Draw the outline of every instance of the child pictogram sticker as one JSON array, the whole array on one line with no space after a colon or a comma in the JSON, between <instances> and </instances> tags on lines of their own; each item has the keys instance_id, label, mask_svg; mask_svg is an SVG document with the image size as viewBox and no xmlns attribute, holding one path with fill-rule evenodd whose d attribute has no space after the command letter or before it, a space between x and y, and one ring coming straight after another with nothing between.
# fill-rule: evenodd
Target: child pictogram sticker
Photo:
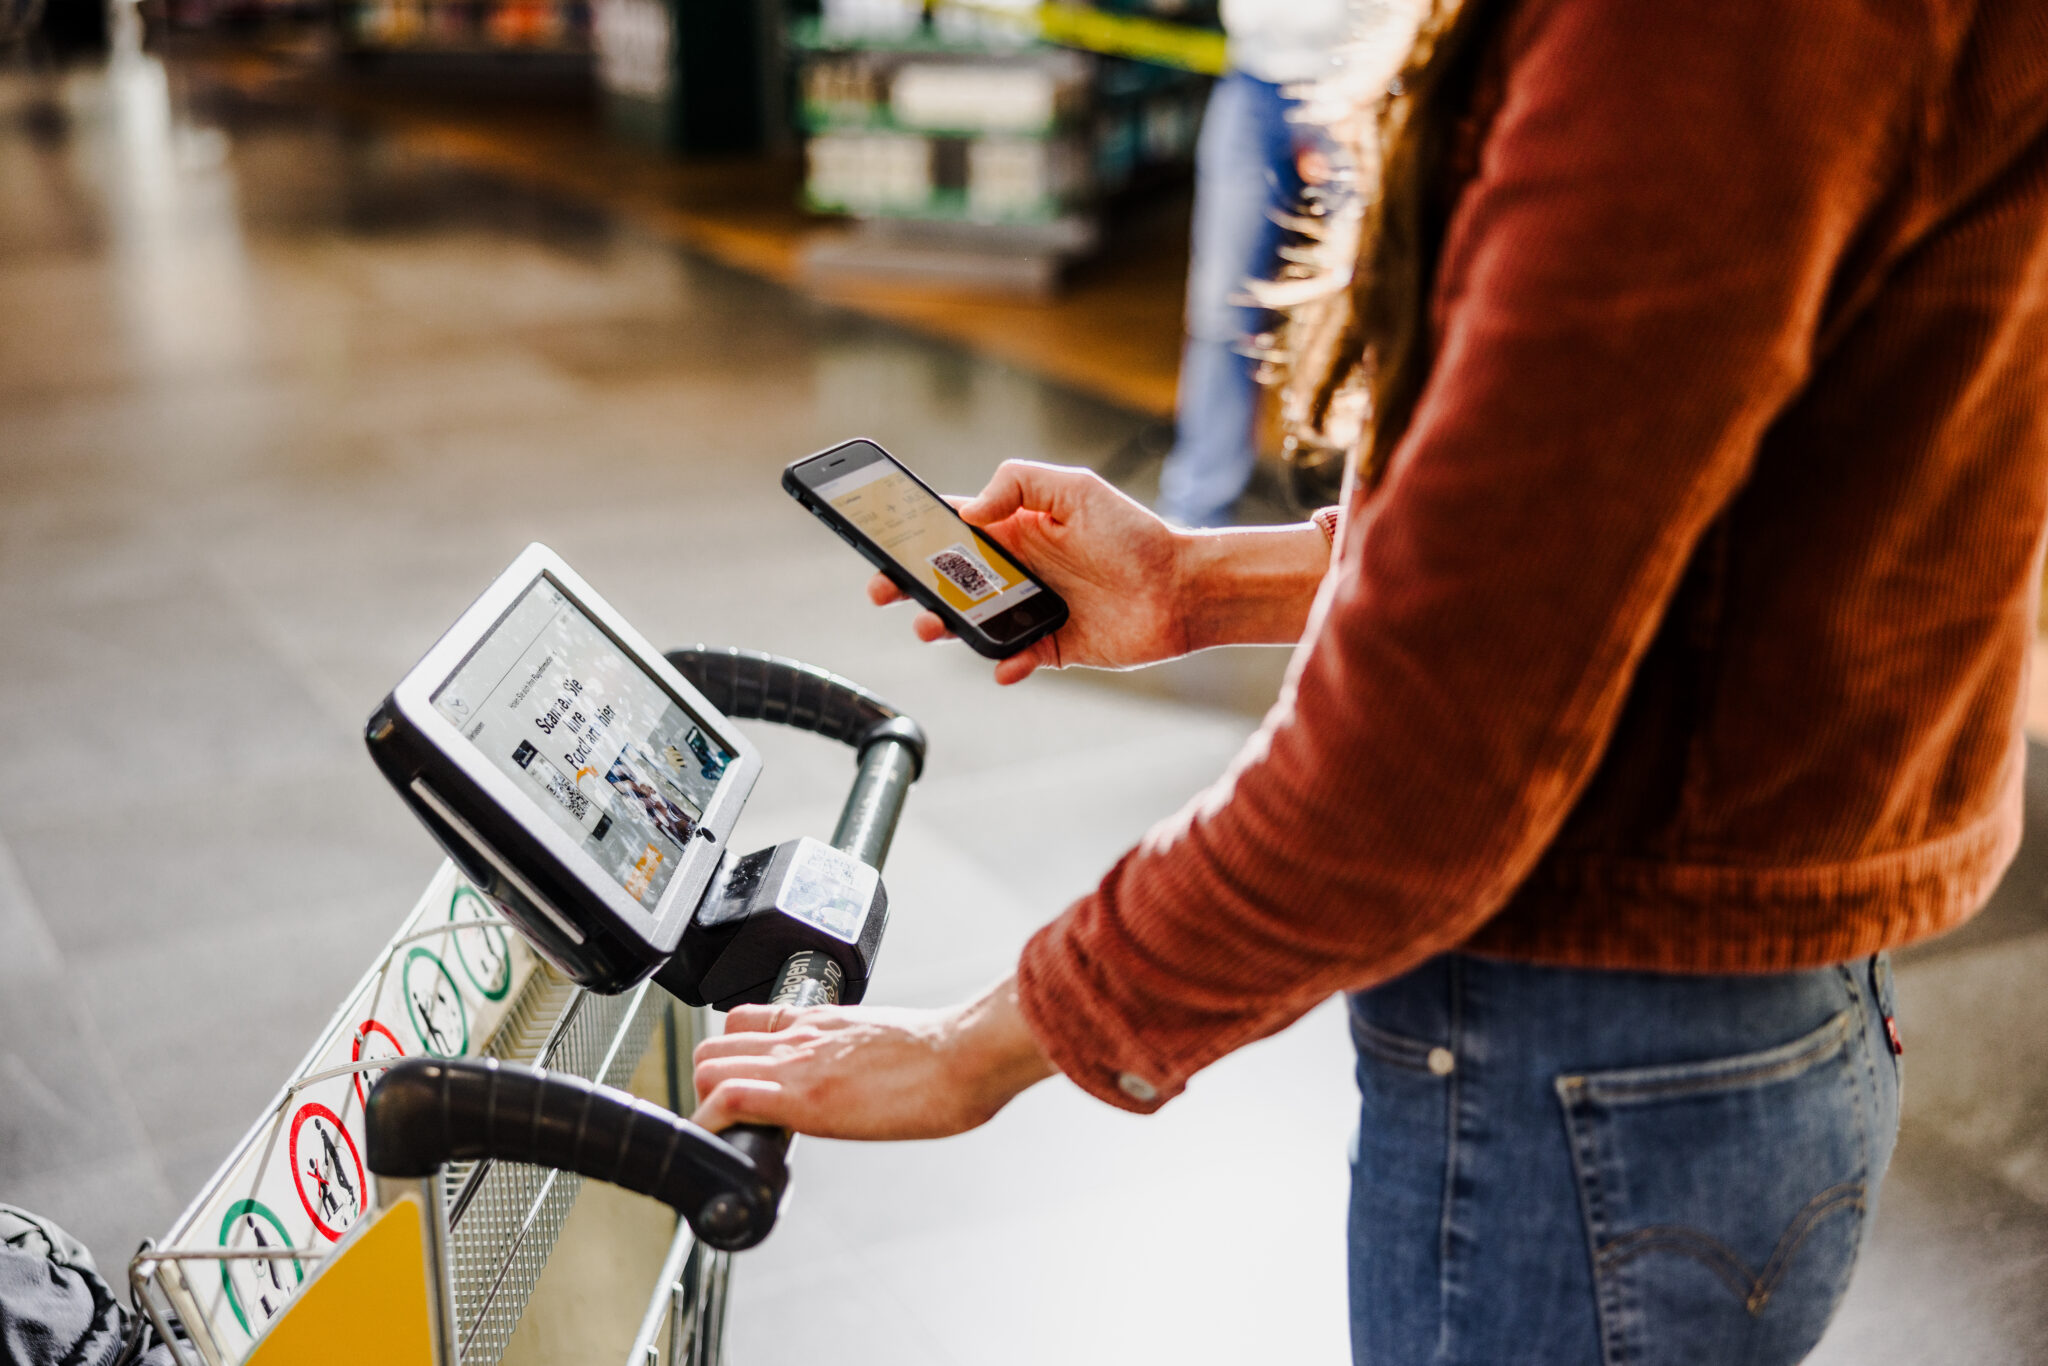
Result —
<instances>
[{"instance_id":1,"label":"child pictogram sticker","mask_svg":"<svg viewBox=\"0 0 2048 1366\"><path fill-rule=\"evenodd\" d=\"M297 1285L305 1280L303 1266L297 1258L224 1259L221 1263L222 1288L238 1324L253 1337L280 1312ZM220 1245L228 1250L257 1251L292 1248L292 1241L275 1213L259 1200L242 1199L229 1206L221 1226Z\"/></svg>"},{"instance_id":2,"label":"child pictogram sticker","mask_svg":"<svg viewBox=\"0 0 2048 1366\"><path fill-rule=\"evenodd\" d=\"M353 1039L351 1061L358 1062L386 1058L394 1060L403 1058L405 1054L396 1037L389 1028L376 1019L366 1019L359 1024ZM353 1080L358 1105L366 1105L369 1090L387 1069L377 1068L356 1073Z\"/></svg>"},{"instance_id":3,"label":"child pictogram sticker","mask_svg":"<svg viewBox=\"0 0 2048 1366\"><path fill-rule=\"evenodd\" d=\"M408 954L400 978L410 1023L422 1048L439 1057L455 1057L468 1053L468 1013L454 978L443 961L429 949L414 947Z\"/></svg>"},{"instance_id":4,"label":"child pictogram sticker","mask_svg":"<svg viewBox=\"0 0 2048 1366\"><path fill-rule=\"evenodd\" d=\"M503 1000L510 990L513 976L512 954L509 940L502 926L484 924L470 926L454 932L455 956L474 987L491 1002ZM450 900L449 920L458 923L496 918L496 912L479 892L469 886L458 886Z\"/></svg>"},{"instance_id":5,"label":"child pictogram sticker","mask_svg":"<svg viewBox=\"0 0 2048 1366\"><path fill-rule=\"evenodd\" d=\"M291 1124L288 1151L294 1185L301 1203L317 1232L330 1241L337 1241L361 1215L367 1203L367 1177L357 1146L338 1116L323 1104L307 1103L296 1114Z\"/></svg>"}]
</instances>

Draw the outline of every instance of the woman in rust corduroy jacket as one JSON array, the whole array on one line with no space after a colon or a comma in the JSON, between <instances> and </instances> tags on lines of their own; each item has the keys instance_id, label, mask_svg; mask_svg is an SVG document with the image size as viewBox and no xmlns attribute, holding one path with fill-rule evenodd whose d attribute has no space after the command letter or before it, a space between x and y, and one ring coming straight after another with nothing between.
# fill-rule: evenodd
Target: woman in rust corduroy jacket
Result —
<instances>
[{"instance_id":1,"label":"woman in rust corduroy jacket","mask_svg":"<svg viewBox=\"0 0 2048 1366\"><path fill-rule=\"evenodd\" d=\"M1796 1361L1820 1334L1866 1230L1897 1120L1887 949L1952 927L1980 905L2015 848L2023 748L2020 721L2048 501L2048 7L2039 0L1732 0L1707 6L1522 0L1487 24L1428 278L1425 367L1376 487L1352 480L1340 523L1218 535L1175 534L1084 473L1008 465L969 512L1069 596L1075 617L1055 643L997 666L1003 682L1050 663L1133 664L1216 643L1299 638L1283 695L1230 771L1029 943L1015 977L970 1007L919 1017L743 1010L699 1063L709 1123L751 1119L880 1138L969 1128L1054 1068L1110 1104L1150 1111L1208 1063L1350 990L1364 1109L1352 1212L1355 1343L1373 1361Z\"/></svg>"}]
</instances>

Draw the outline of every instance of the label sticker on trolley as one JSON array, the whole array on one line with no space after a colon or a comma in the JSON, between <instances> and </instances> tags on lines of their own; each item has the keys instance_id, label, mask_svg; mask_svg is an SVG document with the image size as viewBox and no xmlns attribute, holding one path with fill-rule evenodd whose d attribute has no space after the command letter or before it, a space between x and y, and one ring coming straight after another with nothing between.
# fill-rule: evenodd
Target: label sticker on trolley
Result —
<instances>
[{"instance_id":1,"label":"label sticker on trolley","mask_svg":"<svg viewBox=\"0 0 2048 1366\"><path fill-rule=\"evenodd\" d=\"M350 1056L350 1062L371 1062L388 1059L394 1060L406 1056L395 1035L386 1025L375 1019L365 1019L357 1026ZM366 1104L369 1090L387 1069L362 1070L354 1074L353 1085L358 1102Z\"/></svg>"},{"instance_id":2,"label":"label sticker on trolley","mask_svg":"<svg viewBox=\"0 0 2048 1366\"><path fill-rule=\"evenodd\" d=\"M298 1078L247 1139L192 1226L217 1237L221 1248L260 1256L177 1262L184 1315L215 1347L211 1360L240 1362L326 1255L373 1208L374 1196L365 1163L364 1107L377 1080L394 1060L418 1056L454 1057L482 1052L518 1000L539 964L522 939L504 926L493 905L445 863L375 968L353 991Z\"/></svg>"},{"instance_id":3,"label":"label sticker on trolley","mask_svg":"<svg viewBox=\"0 0 2048 1366\"><path fill-rule=\"evenodd\" d=\"M291 1292L305 1279L303 1264L296 1258L273 1260L254 1258L221 1261L221 1290L240 1327L252 1336L280 1312ZM276 1214L258 1199L240 1199L231 1204L218 1234L223 1247L263 1252L290 1247L290 1236Z\"/></svg>"},{"instance_id":4,"label":"label sticker on trolley","mask_svg":"<svg viewBox=\"0 0 2048 1366\"><path fill-rule=\"evenodd\" d=\"M336 1242L366 1208L368 1180L356 1142L333 1111L314 1101L298 1109L291 1122L288 1144L289 1162L300 1204L322 1238Z\"/></svg>"}]
</instances>

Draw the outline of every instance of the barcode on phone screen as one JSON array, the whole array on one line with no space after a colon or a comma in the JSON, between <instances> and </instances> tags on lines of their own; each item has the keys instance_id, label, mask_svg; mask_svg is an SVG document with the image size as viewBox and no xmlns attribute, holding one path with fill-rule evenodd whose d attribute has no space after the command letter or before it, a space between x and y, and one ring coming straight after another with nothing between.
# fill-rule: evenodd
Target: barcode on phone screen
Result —
<instances>
[{"instance_id":1,"label":"barcode on phone screen","mask_svg":"<svg viewBox=\"0 0 2048 1366\"><path fill-rule=\"evenodd\" d=\"M926 558L935 571L949 582L971 601L976 601L1001 591L1003 580L981 555L964 544L956 543Z\"/></svg>"}]
</instances>

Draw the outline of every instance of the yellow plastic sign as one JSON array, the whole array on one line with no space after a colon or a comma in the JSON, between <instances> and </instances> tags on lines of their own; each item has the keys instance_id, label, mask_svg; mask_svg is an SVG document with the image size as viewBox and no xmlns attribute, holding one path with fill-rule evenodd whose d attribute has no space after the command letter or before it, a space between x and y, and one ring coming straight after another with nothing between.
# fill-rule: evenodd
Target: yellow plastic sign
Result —
<instances>
[{"instance_id":1,"label":"yellow plastic sign","mask_svg":"<svg viewBox=\"0 0 2048 1366\"><path fill-rule=\"evenodd\" d=\"M279 1317L245 1360L251 1366L435 1366L433 1308L428 1283L427 1232L418 1198L409 1194L377 1214L342 1243L294 1297L288 1311Z\"/></svg>"}]
</instances>

